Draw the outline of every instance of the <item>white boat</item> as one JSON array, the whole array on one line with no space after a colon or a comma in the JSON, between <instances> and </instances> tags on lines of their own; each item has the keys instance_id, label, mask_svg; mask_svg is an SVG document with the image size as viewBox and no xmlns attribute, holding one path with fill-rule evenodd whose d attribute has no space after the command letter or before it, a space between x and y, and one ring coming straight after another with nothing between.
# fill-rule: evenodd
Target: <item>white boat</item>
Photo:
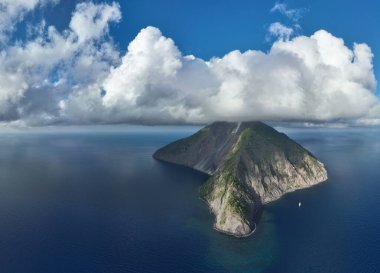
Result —
<instances>
[{"instance_id":1,"label":"white boat","mask_svg":"<svg viewBox=\"0 0 380 273\"><path fill-rule=\"evenodd\" d=\"M298 206L301 207L301 202L299 202Z\"/></svg>"}]
</instances>

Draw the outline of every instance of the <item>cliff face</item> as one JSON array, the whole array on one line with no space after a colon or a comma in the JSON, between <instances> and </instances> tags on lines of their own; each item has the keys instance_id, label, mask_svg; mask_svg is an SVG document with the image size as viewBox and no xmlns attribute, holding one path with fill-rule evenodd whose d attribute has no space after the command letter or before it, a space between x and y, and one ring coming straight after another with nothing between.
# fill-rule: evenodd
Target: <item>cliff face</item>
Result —
<instances>
[{"instance_id":1,"label":"cliff face","mask_svg":"<svg viewBox=\"0 0 380 273\"><path fill-rule=\"evenodd\" d=\"M286 193L296 190L309 187L327 179L327 173L323 164L316 159L311 153L285 135L260 122L247 122L239 123L217 122L202 129L192 136L174 142L160 149L153 155L156 159L168 162L187 166L211 175L207 182L200 188L200 195L208 204L215 217L215 229L236 236L245 236L250 234L255 227L254 216L260 210L261 205L276 200Z\"/></svg>"}]
</instances>

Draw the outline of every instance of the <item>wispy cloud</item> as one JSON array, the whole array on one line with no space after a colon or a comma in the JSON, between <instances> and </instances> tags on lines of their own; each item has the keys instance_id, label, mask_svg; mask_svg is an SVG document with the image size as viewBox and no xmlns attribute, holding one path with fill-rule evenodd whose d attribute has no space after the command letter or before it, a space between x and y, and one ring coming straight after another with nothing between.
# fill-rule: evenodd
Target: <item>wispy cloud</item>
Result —
<instances>
[{"instance_id":1,"label":"wispy cloud","mask_svg":"<svg viewBox=\"0 0 380 273\"><path fill-rule=\"evenodd\" d=\"M275 4L270 11L270 12L275 13L273 12L278 12L291 20L295 22L298 22L304 15L307 11L307 9L303 8L296 9L292 9L288 8L287 4L278 2L275 3Z\"/></svg>"},{"instance_id":2,"label":"wispy cloud","mask_svg":"<svg viewBox=\"0 0 380 273\"><path fill-rule=\"evenodd\" d=\"M279 38L283 40L289 40L294 31L292 28L285 26L282 24L278 22L274 22L276 23L272 23L269 27L268 30L270 34L271 35L277 38Z\"/></svg>"},{"instance_id":3,"label":"wispy cloud","mask_svg":"<svg viewBox=\"0 0 380 273\"><path fill-rule=\"evenodd\" d=\"M299 21L303 16L307 9L303 8L293 9L288 8L287 4L285 3L276 2L272 8L271 7L270 13L278 12L286 17L291 20L285 25L284 23L276 22L272 23L268 28L268 34L266 38L268 42L272 39L269 38L273 37L284 40L288 40L292 37L300 34L301 28Z\"/></svg>"}]
</instances>

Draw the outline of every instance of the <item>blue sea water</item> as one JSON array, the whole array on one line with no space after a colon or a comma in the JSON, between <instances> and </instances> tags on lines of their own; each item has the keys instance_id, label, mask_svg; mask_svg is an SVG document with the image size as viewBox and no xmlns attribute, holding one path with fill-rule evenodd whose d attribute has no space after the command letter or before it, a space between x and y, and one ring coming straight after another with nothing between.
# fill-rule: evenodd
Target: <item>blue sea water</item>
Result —
<instances>
[{"instance_id":1,"label":"blue sea water","mask_svg":"<svg viewBox=\"0 0 380 273\"><path fill-rule=\"evenodd\" d=\"M49 129L2 132L0 136L0 273L45 273L190 272L279 272L283 273L312 272L344 273L355 272L380 272L380 131L376 129L280 129L310 150L325 163L329 172L329 180L312 188L291 193L264 208L257 231L250 238L238 239L215 232L212 228L213 220L205 203L198 198L198 187L207 179L206 175L184 168L155 161L151 156L156 149L172 141L195 132L197 127L120 127L92 129Z\"/></svg>"}]
</instances>

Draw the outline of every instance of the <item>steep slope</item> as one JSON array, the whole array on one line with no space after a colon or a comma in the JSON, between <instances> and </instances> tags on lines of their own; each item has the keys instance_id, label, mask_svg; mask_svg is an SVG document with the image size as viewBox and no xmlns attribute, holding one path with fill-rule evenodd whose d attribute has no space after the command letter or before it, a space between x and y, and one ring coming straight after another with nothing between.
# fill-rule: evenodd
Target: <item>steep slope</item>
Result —
<instances>
[{"instance_id":1,"label":"steep slope","mask_svg":"<svg viewBox=\"0 0 380 273\"><path fill-rule=\"evenodd\" d=\"M260 210L261 205L276 200L286 193L314 185L327 179L327 173L322 163L317 160L311 153L285 135L260 122L247 122L239 123L217 122L204 128L192 136L172 143L160 149L154 154L154 158L164 161L187 166L212 175L200 190L200 195L208 204L215 217L215 229L236 236L248 236L255 228L254 215Z\"/></svg>"},{"instance_id":2,"label":"steep slope","mask_svg":"<svg viewBox=\"0 0 380 273\"><path fill-rule=\"evenodd\" d=\"M217 122L202 129L190 137L178 140L156 151L153 157L160 160L181 165L187 166L205 173L213 174L232 147L232 146L237 140L237 133L233 131L237 128L235 123Z\"/></svg>"}]
</instances>

